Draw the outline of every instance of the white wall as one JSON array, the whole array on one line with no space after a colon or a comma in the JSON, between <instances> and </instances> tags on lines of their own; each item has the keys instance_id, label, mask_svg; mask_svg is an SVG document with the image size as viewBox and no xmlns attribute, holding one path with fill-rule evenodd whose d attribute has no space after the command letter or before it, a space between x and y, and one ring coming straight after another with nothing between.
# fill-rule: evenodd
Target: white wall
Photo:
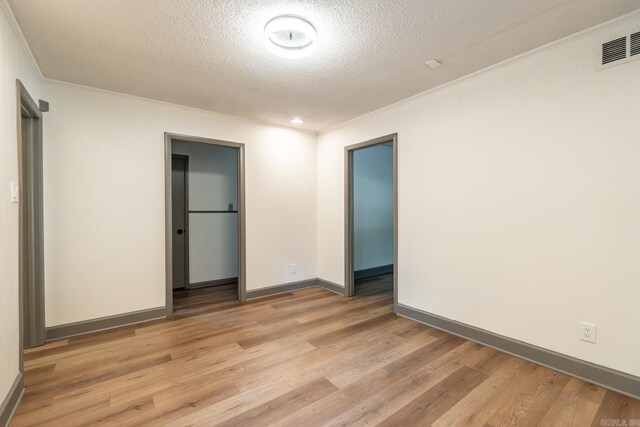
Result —
<instances>
[{"instance_id":1,"label":"white wall","mask_svg":"<svg viewBox=\"0 0 640 427\"><path fill-rule=\"evenodd\" d=\"M188 165L189 193L188 199L190 211L227 211L230 203L237 211L238 149L203 144L174 142L172 148L174 154L182 154L189 157ZM191 284L238 277L238 262L237 213L200 212L189 214L189 279Z\"/></svg>"},{"instance_id":2,"label":"white wall","mask_svg":"<svg viewBox=\"0 0 640 427\"><path fill-rule=\"evenodd\" d=\"M640 104L640 60L598 72L594 71L595 50L605 37L640 28L640 15L563 41L423 95L353 121L320 135L318 150L318 276L343 285L343 146L398 132L399 192L399 259L398 266L399 303L639 376L640 354L638 303L640 299ZM598 324L598 344L578 340L579 322L585 320Z\"/></svg>"},{"instance_id":3,"label":"white wall","mask_svg":"<svg viewBox=\"0 0 640 427\"><path fill-rule=\"evenodd\" d=\"M355 271L393 264L393 148L389 145L377 145L353 151L353 184L354 246L353 250Z\"/></svg>"},{"instance_id":4,"label":"white wall","mask_svg":"<svg viewBox=\"0 0 640 427\"><path fill-rule=\"evenodd\" d=\"M197 213L189 215L189 278L190 284L197 284L211 281L238 277L238 253L237 234L238 226L236 213Z\"/></svg>"},{"instance_id":5,"label":"white wall","mask_svg":"<svg viewBox=\"0 0 640 427\"><path fill-rule=\"evenodd\" d=\"M189 157L189 210L227 210L230 203L237 209L237 186L238 164L237 149L212 145L193 143L173 142L172 153L185 155Z\"/></svg>"},{"instance_id":6,"label":"white wall","mask_svg":"<svg viewBox=\"0 0 640 427\"><path fill-rule=\"evenodd\" d=\"M252 121L73 85L43 81L43 94L52 106L45 122L45 257L47 326L51 326L160 306L165 303L164 174L164 131L245 143L247 263L247 290L316 277L316 135L260 124ZM290 274L290 263L297 263L297 274Z\"/></svg>"},{"instance_id":7,"label":"white wall","mask_svg":"<svg viewBox=\"0 0 640 427\"><path fill-rule=\"evenodd\" d=\"M0 403L4 400L19 371L19 354L21 350L19 346L19 269L18 248L19 204L10 202L10 182L18 182L17 127L17 103L16 79L20 79L36 102L40 97L40 83L37 75L24 53L2 9L0 9Z\"/></svg>"}]
</instances>

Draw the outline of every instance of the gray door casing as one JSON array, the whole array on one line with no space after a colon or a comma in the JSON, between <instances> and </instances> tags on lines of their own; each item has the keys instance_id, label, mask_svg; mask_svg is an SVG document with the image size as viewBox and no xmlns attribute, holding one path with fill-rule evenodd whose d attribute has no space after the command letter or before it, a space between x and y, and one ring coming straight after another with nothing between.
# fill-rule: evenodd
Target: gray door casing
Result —
<instances>
[{"instance_id":1,"label":"gray door casing","mask_svg":"<svg viewBox=\"0 0 640 427\"><path fill-rule=\"evenodd\" d=\"M245 144L167 132L165 138L165 242L166 312L167 316L173 316L173 247L174 235L172 197L172 145L173 141L215 145L234 148L238 150L238 186L238 204L237 208L238 216L238 297L240 301L246 301L246 224L245 201Z\"/></svg>"},{"instance_id":2,"label":"gray door casing","mask_svg":"<svg viewBox=\"0 0 640 427\"><path fill-rule=\"evenodd\" d=\"M172 289L187 288L189 283L189 245L188 238L189 234L188 213L188 157L183 155L172 154L172 214L173 236L173 280Z\"/></svg>"},{"instance_id":3,"label":"gray door casing","mask_svg":"<svg viewBox=\"0 0 640 427\"><path fill-rule=\"evenodd\" d=\"M398 274L399 270L398 259L398 135L395 133L367 141L345 147L344 186L344 205L345 209L344 216L344 227L345 233L344 238L345 254L345 296L353 296L355 293L355 284L353 254L354 240L353 226L354 222L353 207L353 152L357 150L366 148L372 146L391 142L393 146L393 242L394 250L393 263L394 267L393 278L393 301L394 313L397 309L398 299Z\"/></svg>"},{"instance_id":4,"label":"gray door casing","mask_svg":"<svg viewBox=\"0 0 640 427\"><path fill-rule=\"evenodd\" d=\"M20 347L20 370L23 371L23 348L31 348L44 344L46 340L44 292L44 240L43 217L43 170L42 113L21 82L16 80L17 100L17 134L19 179L18 183L19 191L19 287Z\"/></svg>"}]
</instances>

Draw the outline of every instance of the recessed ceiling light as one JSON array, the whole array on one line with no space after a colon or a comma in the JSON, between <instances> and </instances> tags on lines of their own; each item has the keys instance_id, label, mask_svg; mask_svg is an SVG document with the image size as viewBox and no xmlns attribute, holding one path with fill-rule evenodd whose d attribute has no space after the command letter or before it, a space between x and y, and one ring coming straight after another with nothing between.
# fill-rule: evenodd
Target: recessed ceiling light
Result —
<instances>
[{"instance_id":1,"label":"recessed ceiling light","mask_svg":"<svg viewBox=\"0 0 640 427\"><path fill-rule=\"evenodd\" d=\"M293 124L303 124L304 122L304 120L300 118L293 118L289 121Z\"/></svg>"},{"instance_id":2,"label":"recessed ceiling light","mask_svg":"<svg viewBox=\"0 0 640 427\"><path fill-rule=\"evenodd\" d=\"M303 58L312 54L315 49L316 45L317 34L315 28L307 21L299 17L293 16L279 16L271 20L266 24L265 29L266 45L268 50L277 55L284 58L293 59Z\"/></svg>"},{"instance_id":3,"label":"recessed ceiling light","mask_svg":"<svg viewBox=\"0 0 640 427\"><path fill-rule=\"evenodd\" d=\"M442 64L438 61L434 59L424 62L429 67L433 69L438 67Z\"/></svg>"}]
</instances>

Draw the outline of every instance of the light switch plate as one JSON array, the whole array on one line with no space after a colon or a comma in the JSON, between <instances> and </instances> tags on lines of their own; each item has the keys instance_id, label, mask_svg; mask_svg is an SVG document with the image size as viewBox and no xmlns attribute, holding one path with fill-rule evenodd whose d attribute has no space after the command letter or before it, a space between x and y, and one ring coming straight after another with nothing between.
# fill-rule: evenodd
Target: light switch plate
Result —
<instances>
[{"instance_id":1,"label":"light switch plate","mask_svg":"<svg viewBox=\"0 0 640 427\"><path fill-rule=\"evenodd\" d=\"M11 202L14 203L18 203L19 201L19 187L17 182L11 182L11 187L10 185L11 191Z\"/></svg>"}]
</instances>

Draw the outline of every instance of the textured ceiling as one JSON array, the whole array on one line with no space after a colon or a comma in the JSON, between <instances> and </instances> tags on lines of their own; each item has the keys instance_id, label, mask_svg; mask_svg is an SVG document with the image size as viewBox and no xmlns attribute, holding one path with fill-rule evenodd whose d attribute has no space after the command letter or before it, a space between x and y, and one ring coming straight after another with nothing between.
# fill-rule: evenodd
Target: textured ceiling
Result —
<instances>
[{"instance_id":1,"label":"textured ceiling","mask_svg":"<svg viewBox=\"0 0 640 427\"><path fill-rule=\"evenodd\" d=\"M290 126L289 119L295 115L307 121L301 128L317 131L398 101L544 44L639 8L639 0L273 0L9 0L10 4L45 77ZM297 14L311 21L318 30L318 48L310 58L286 61L271 54L264 47L263 28L268 20L280 14ZM424 65L424 60L437 58L444 65L432 70Z\"/></svg>"}]
</instances>

